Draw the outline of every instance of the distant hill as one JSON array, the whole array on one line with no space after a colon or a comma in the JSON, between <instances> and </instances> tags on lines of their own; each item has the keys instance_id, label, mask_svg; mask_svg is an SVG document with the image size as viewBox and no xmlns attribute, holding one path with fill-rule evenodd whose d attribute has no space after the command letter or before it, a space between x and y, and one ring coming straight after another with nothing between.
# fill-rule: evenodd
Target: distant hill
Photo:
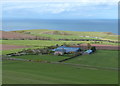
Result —
<instances>
[{"instance_id":1,"label":"distant hill","mask_svg":"<svg viewBox=\"0 0 120 86\"><path fill-rule=\"evenodd\" d=\"M16 32L21 33L28 34L41 37L45 37L53 39L98 39L107 40L105 39L110 40L118 40L118 35L116 35L110 32L86 32L72 31L65 31L55 30L41 29L35 29L31 30L25 30L17 31L13 31L11 32Z\"/></svg>"}]
</instances>

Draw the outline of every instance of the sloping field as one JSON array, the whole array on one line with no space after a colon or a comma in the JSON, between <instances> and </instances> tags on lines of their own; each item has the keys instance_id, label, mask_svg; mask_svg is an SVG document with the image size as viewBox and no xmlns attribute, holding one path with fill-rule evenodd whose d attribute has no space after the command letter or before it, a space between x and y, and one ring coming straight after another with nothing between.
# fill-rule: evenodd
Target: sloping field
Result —
<instances>
[{"instance_id":1,"label":"sloping field","mask_svg":"<svg viewBox=\"0 0 120 86\"><path fill-rule=\"evenodd\" d=\"M98 50L94 53L89 55L85 55L79 56L73 59L72 59L64 62L67 63L80 64L92 66L105 67L117 68L118 66L118 55L120 51L116 51L112 50L114 51L110 50Z\"/></svg>"},{"instance_id":2,"label":"sloping field","mask_svg":"<svg viewBox=\"0 0 120 86\"><path fill-rule=\"evenodd\" d=\"M12 32L0 31L0 34L2 34L2 36L0 36L0 39L23 39L21 40L26 39L44 39L46 37L40 37L39 35L39 37L31 35L32 34L27 34L15 32Z\"/></svg>"},{"instance_id":3,"label":"sloping field","mask_svg":"<svg viewBox=\"0 0 120 86\"><path fill-rule=\"evenodd\" d=\"M63 31L55 30L41 29L36 29L32 30L28 30L16 31L14 32L25 33L29 33L34 35L48 37L56 39L63 38L73 39L74 38L86 38L85 36L87 36L87 38L91 39L95 38L96 37L104 39L114 40L118 40L118 35L116 35L110 32L86 32L72 31Z\"/></svg>"}]
</instances>

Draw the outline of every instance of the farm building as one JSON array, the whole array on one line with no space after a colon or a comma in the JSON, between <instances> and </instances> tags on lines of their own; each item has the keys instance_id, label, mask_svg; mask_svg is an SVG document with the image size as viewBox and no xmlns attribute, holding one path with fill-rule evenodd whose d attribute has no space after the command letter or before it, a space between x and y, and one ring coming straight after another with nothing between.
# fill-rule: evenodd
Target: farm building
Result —
<instances>
[{"instance_id":1,"label":"farm building","mask_svg":"<svg viewBox=\"0 0 120 86\"><path fill-rule=\"evenodd\" d=\"M57 48L52 50L52 51L65 53L76 52L78 52L82 50L80 48L72 47L61 46Z\"/></svg>"},{"instance_id":2,"label":"farm building","mask_svg":"<svg viewBox=\"0 0 120 86\"><path fill-rule=\"evenodd\" d=\"M54 53L54 55L65 55L63 54L67 51L64 49L56 49Z\"/></svg>"}]
</instances>

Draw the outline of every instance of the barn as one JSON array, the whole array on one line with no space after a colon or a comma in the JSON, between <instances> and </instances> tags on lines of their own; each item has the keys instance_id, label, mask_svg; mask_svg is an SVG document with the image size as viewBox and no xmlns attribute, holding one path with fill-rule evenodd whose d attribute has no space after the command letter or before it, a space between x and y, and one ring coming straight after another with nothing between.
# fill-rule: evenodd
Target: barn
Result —
<instances>
[{"instance_id":1,"label":"barn","mask_svg":"<svg viewBox=\"0 0 120 86\"><path fill-rule=\"evenodd\" d=\"M59 52L57 51L67 53L73 52L77 52L81 51L81 49L76 47L69 47L65 46L61 46L57 48L52 50L53 51L57 52L55 51Z\"/></svg>"}]
</instances>

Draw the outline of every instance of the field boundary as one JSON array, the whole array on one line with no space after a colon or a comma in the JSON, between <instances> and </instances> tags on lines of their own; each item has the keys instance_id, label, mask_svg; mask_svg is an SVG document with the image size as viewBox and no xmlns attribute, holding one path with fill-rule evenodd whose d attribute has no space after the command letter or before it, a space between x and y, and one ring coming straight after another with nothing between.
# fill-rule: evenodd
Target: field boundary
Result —
<instances>
[{"instance_id":1,"label":"field boundary","mask_svg":"<svg viewBox=\"0 0 120 86\"><path fill-rule=\"evenodd\" d=\"M75 58L81 55L74 55L76 56L72 56L68 58L58 61L58 62L62 62Z\"/></svg>"},{"instance_id":2,"label":"field boundary","mask_svg":"<svg viewBox=\"0 0 120 86\"><path fill-rule=\"evenodd\" d=\"M19 61L32 62L42 63L55 64L69 65L76 66L74 67L81 68L81 67L84 68L98 70L109 70L116 71L120 71L120 69L118 68L114 68L110 67L112 68L108 67L105 67L93 66L81 64L65 63L58 62L54 62L42 61L29 60L25 59L24 59L13 58L7 57L8 58L3 58L1 59L6 60Z\"/></svg>"}]
</instances>

